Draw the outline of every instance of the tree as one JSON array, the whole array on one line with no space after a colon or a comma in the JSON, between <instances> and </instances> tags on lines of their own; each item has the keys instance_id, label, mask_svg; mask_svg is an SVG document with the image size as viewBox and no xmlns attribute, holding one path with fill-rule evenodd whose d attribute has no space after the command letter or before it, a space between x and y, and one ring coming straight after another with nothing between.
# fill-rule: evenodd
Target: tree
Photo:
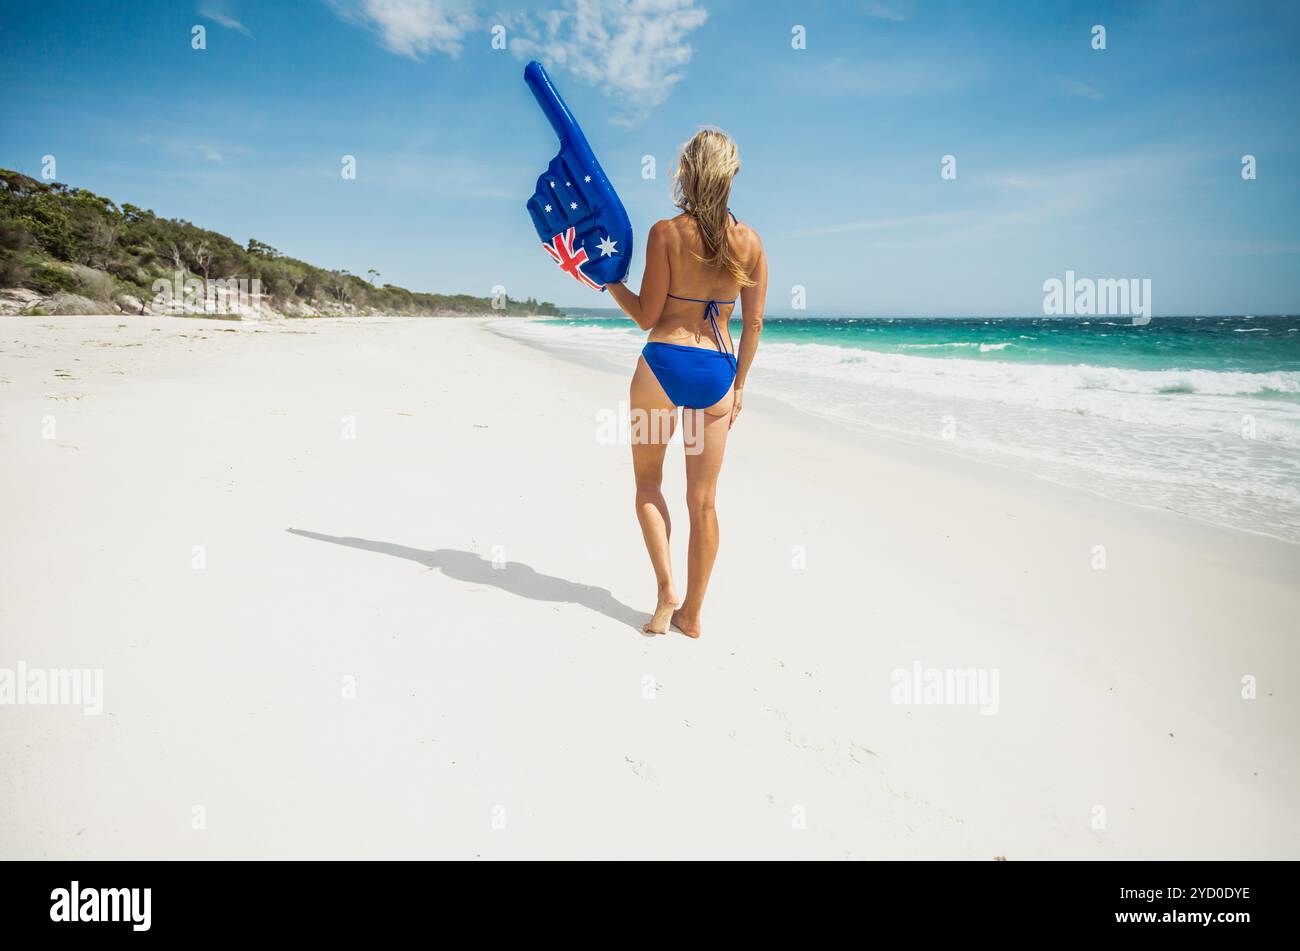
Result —
<instances>
[{"instance_id":1,"label":"tree","mask_svg":"<svg viewBox=\"0 0 1300 951\"><path fill-rule=\"evenodd\" d=\"M171 259L174 271L182 272L186 270L181 252L176 242L173 240L168 242L162 250L163 255Z\"/></svg>"},{"instance_id":2,"label":"tree","mask_svg":"<svg viewBox=\"0 0 1300 951\"><path fill-rule=\"evenodd\" d=\"M119 225L112 220L99 217L93 219L89 222L87 238L89 247L86 255L87 263L93 266L103 267L108 264L112 256L112 250L117 240L119 232Z\"/></svg>"},{"instance_id":3,"label":"tree","mask_svg":"<svg viewBox=\"0 0 1300 951\"><path fill-rule=\"evenodd\" d=\"M212 260L212 253L206 241L201 240L196 242L186 242L186 249L197 270L202 271L205 281L209 278L209 271Z\"/></svg>"}]
</instances>

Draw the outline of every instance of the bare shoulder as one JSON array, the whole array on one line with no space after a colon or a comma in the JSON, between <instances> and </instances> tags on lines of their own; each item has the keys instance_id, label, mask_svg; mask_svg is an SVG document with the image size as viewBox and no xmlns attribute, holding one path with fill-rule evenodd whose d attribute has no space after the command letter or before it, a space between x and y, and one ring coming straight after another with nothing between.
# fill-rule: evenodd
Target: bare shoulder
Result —
<instances>
[{"instance_id":1,"label":"bare shoulder","mask_svg":"<svg viewBox=\"0 0 1300 951\"><path fill-rule=\"evenodd\" d=\"M748 262L755 262L763 253L763 246L758 232L743 222L736 222L731 229L731 233L733 244L740 257Z\"/></svg>"},{"instance_id":2,"label":"bare shoulder","mask_svg":"<svg viewBox=\"0 0 1300 951\"><path fill-rule=\"evenodd\" d=\"M682 236L696 233L697 225L693 217L685 213L681 213L673 217L657 221L652 227L652 231L659 230L663 235Z\"/></svg>"},{"instance_id":3,"label":"bare shoulder","mask_svg":"<svg viewBox=\"0 0 1300 951\"><path fill-rule=\"evenodd\" d=\"M659 242L669 245L676 244L680 237L680 229L679 218L662 219L654 223L649 230L648 241Z\"/></svg>"}]
</instances>

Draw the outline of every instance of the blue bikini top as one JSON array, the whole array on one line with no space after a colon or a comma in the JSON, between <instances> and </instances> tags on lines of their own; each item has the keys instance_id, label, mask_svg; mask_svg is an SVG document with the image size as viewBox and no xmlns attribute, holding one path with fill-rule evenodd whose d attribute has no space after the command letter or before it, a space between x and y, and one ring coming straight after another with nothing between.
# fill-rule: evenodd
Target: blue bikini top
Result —
<instances>
[{"instance_id":1,"label":"blue bikini top","mask_svg":"<svg viewBox=\"0 0 1300 951\"><path fill-rule=\"evenodd\" d=\"M720 314L719 305L735 304L736 300L728 301L721 301L710 299L701 299L682 297L667 293L667 297L682 301L706 303L705 315L709 320L721 353L727 356L734 369L736 365L734 353L727 350L723 336L720 332L716 317Z\"/></svg>"}]
</instances>

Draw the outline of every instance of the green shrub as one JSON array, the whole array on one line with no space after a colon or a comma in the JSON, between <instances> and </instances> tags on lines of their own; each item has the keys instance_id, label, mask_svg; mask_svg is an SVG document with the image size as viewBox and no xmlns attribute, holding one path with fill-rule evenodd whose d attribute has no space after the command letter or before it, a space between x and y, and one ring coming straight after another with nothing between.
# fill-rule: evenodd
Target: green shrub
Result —
<instances>
[{"instance_id":1,"label":"green shrub","mask_svg":"<svg viewBox=\"0 0 1300 951\"><path fill-rule=\"evenodd\" d=\"M0 220L0 249L8 249L18 251L24 250L32 244L32 237L29 231L19 222L15 220Z\"/></svg>"},{"instance_id":2,"label":"green shrub","mask_svg":"<svg viewBox=\"0 0 1300 951\"><path fill-rule=\"evenodd\" d=\"M19 287L24 285L30 276L30 270L23 262L15 258L0 259L0 287Z\"/></svg>"},{"instance_id":3,"label":"green shrub","mask_svg":"<svg viewBox=\"0 0 1300 951\"><path fill-rule=\"evenodd\" d=\"M26 283L30 288L44 294L52 295L60 291L75 292L80 288L76 279L67 267L53 263L41 263L32 272Z\"/></svg>"},{"instance_id":4,"label":"green shrub","mask_svg":"<svg viewBox=\"0 0 1300 951\"><path fill-rule=\"evenodd\" d=\"M72 265L71 269L75 283L75 293L96 300L107 301L111 299L113 288L112 278L104 272L84 265Z\"/></svg>"}]
</instances>

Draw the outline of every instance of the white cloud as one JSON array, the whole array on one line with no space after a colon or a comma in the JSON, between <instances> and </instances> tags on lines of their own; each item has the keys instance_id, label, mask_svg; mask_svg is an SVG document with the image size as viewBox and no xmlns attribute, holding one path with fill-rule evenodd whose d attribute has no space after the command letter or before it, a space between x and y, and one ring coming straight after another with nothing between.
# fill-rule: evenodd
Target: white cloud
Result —
<instances>
[{"instance_id":1,"label":"white cloud","mask_svg":"<svg viewBox=\"0 0 1300 951\"><path fill-rule=\"evenodd\" d=\"M210 141L199 137L200 133L172 132L164 135L149 133L140 136L139 143L148 147L165 149L169 154L191 165L201 163L224 164L229 159L239 159L249 155L250 151L247 147L236 143Z\"/></svg>"},{"instance_id":2,"label":"white cloud","mask_svg":"<svg viewBox=\"0 0 1300 951\"><path fill-rule=\"evenodd\" d=\"M1099 89L1086 83L1072 79L1061 79L1059 83L1061 90L1070 95L1095 100L1102 100L1106 97Z\"/></svg>"},{"instance_id":3,"label":"white cloud","mask_svg":"<svg viewBox=\"0 0 1300 951\"><path fill-rule=\"evenodd\" d=\"M537 58L549 68L565 71L599 88L621 107L611 120L622 125L635 125L653 108L663 103L681 80L694 52L687 37L706 22L708 14L695 0L556 0L555 6L542 12L505 13L490 20L507 25L511 50L522 59ZM473 3L454 0L325 0L342 18L373 30L387 49L413 59L435 52L458 56L468 31L491 24L474 13Z\"/></svg>"},{"instance_id":4,"label":"white cloud","mask_svg":"<svg viewBox=\"0 0 1300 951\"><path fill-rule=\"evenodd\" d=\"M994 188L1043 196L1051 194L1077 194L1098 199L1123 194L1149 194L1153 181L1185 181L1206 159L1194 153L1171 147L1162 151L1117 155L1043 163L991 174L986 180Z\"/></svg>"},{"instance_id":5,"label":"white cloud","mask_svg":"<svg viewBox=\"0 0 1300 951\"><path fill-rule=\"evenodd\" d=\"M955 212L931 212L901 217L869 219L839 224L835 224L800 230L789 233L786 237L807 237L863 231L881 231L933 223L937 224L955 219L959 213Z\"/></svg>"},{"instance_id":6,"label":"white cloud","mask_svg":"<svg viewBox=\"0 0 1300 951\"><path fill-rule=\"evenodd\" d=\"M1100 228L1115 231L1117 211L1139 210L1151 198L1153 183L1183 183L1203 169L1207 157L1174 149L1157 152L1039 163L985 176L968 170L960 174L970 192L969 204L964 208L823 225L782 235L790 239L867 231L862 247L882 251L919 251L1017 237L1024 239L1050 230L1056 236L1066 229ZM895 194L895 198L915 207L926 200L924 190L911 196Z\"/></svg>"},{"instance_id":7,"label":"white cloud","mask_svg":"<svg viewBox=\"0 0 1300 951\"><path fill-rule=\"evenodd\" d=\"M902 97L943 95L981 82L988 74L988 64L971 56L936 51L922 55L888 52L870 59L848 60L836 58L821 61L808 68L785 66L786 87L804 94L822 96Z\"/></svg>"},{"instance_id":8,"label":"white cloud","mask_svg":"<svg viewBox=\"0 0 1300 951\"><path fill-rule=\"evenodd\" d=\"M469 4L452 0L329 0L340 16L374 30L385 47L395 53L414 59L433 52L440 52L454 57L459 55L465 34L475 25L476 19Z\"/></svg>"},{"instance_id":9,"label":"white cloud","mask_svg":"<svg viewBox=\"0 0 1300 951\"><path fill-rule=\"evenodd\" d=\"M906 19L910 11L910 2L906 0L869 0L864 5L863 9L867 16L897 22L901 22Z\"/></svg>"},{"instance_id":10,"label":"white cloud","mask_svg":"<svg viewBox=\"0 0 1300 951\"><path fill-rule=\"evenodd\" d=\"M224 27L240 32L251 37L251 31L239 20L233 14L228 5L220 0L204 0L198 6L197 11L200 15L213 21Z\"/></svg>"},{"instance_id":11,"label":"white cloud","mask_svg":"<svg viewBox=\"0 0 1300 951\"><path fill-rule=\"evenodd\" d=\"M611 120L622 125L634 125L665 100L682 77L694 51L686 39L707 20L707 12L692 0L568 0L565 4L536 17L521 17L515 21L510 49L522 58L536 58L549 68L562 69L603 90L607 96L619 101L623 109Z\"/></svg>"}]
</instances>

